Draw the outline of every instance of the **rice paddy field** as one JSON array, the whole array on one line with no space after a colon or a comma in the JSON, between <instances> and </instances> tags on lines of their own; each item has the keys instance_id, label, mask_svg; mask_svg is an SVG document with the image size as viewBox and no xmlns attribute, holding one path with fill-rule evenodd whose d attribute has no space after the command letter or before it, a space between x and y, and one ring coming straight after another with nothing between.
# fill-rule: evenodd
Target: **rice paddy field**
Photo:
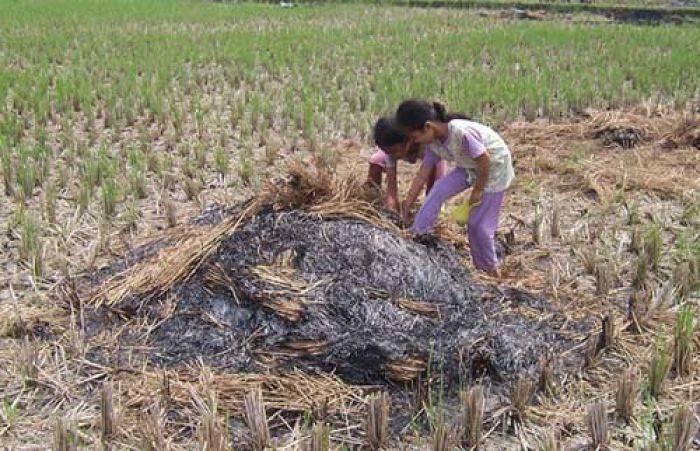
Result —
<instances>
[{"instance_id":1,"label":"rice paddy field","mask_svg":"<svg viewBox=\"0 0 700 451\"><path fill-rule=\"evenodd\" d=\"M700 247L700 28L696 19L654 25L617 22L599 14L546 12L525 18L506 9L415 8L357 3L322 3L285 7L273 4L148 0L0 0L0 216L2 257L0 261L0 446L4 449L311 449L619 449L698 449L699 389L697 314ZM377 203L359 203L349 186L364 181L373 122L408 97L436 99L500 130L514 152L518 179L505 205L499 235L503 255L502 281L474 273L474 282L497 289L516 288L545 299L571 323L595 325L571 338L586 362L551 382L545 370L500 392L474 380L452 404L434 398L444 388L430 367L417 366L422 383L381 380L355 385L332 374L282 373L268 367L254 373L236 374L195 361L177 369L130 357L107 364L94 358L97 343L119 343L118 335L86 333L86 310L102 306L101 285L119 260L126 268L144 243L191 252L171 282L197 266L202 248L214 253L220 237L198 242L205 229L191 219L260 194L299 161L316 175L314 189L332 193L314 214L365 218L395 230ZM465 256L469 254L464 232L444 220L436 235ZM399 424L403 407L387 396L410 399L410 420ZM403 189L413 169L401 166ZM536 314L522 306L513 313L525 317ZM140 280L159 281L155 271Z\"/></svg>"}]
</instances>

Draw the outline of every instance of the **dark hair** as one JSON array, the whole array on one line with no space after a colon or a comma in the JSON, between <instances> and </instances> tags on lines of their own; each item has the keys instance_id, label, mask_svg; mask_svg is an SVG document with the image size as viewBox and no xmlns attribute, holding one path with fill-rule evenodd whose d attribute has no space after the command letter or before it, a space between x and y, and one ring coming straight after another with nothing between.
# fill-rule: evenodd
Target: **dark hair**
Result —
<instances>
[{"instance_id":1,"label":"dark hair","mask_svg":"<svg viewBox=\"0 0 700 451\"><path fill-rule=\"evenodd\" d=\"M410 130L416 130L424 128L426 122L431 121L448 122L455 119L471 119L462 113L447 113L446 108L441 104L437 102L429 103L424 101L411 99L403 102L399 105L396 114L396 120L401 127Z\"/></svg>"},{"instance_id":2,"label":"dark hair","mask_svg":"<svg viewBox=\"0 0 700 451\"><path fill-rule=\"evenodd\" d=\"M382 149L386 149L396 144L404 143L407 139L407 137L397 125L395 119L388 117L380 117L375 124L373 133L375 144Z\"/></svg>"}]
</instances>

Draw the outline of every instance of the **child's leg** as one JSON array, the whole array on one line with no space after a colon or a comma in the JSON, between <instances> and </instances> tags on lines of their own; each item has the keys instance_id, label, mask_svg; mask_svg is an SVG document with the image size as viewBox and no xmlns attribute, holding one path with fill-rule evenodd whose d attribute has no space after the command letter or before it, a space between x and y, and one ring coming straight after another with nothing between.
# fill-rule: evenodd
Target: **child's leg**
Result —
<instances>
[{"instance_id":1,"label":"child's leg","mask_svg":"<svg viewBox=\"0 0 700 451\"><path fill-rule=\"evenodd\" d=\"M442 205L446 200L464 190L468 187L469 176L466 170L461 168L455 168L445 176L437 181L426 198L415 218L411 230L413 233L420 234L428 233L432 228L439 213Z\"/></svg>"},{"instance_id":2,"label":"child's leg","mask_svg":"<svg viewBox=\"0 0 700 451\"><path fill-rule=\"evenodd\" d=\"M470 245L470 249L475 267L487 271L495 271L497 268L497 258L495 248L494 238L495 232L498 226L500 211L504 200L505 191L491 193L484 193L480 204L470 212L468 223L468 236Z\"/></svg>"},{"instance_id":3,"label":"child's leg","mask_svg":"<svg viewBox=\"0 0 700 451\"><path fill-rule=\"evenodd\" d=\"M436 181L442 178L446 175L447 171L447 162L441 159L432 170L426 185L426 195L429 193L433 186Z\"/></svg>"}]
</instances>

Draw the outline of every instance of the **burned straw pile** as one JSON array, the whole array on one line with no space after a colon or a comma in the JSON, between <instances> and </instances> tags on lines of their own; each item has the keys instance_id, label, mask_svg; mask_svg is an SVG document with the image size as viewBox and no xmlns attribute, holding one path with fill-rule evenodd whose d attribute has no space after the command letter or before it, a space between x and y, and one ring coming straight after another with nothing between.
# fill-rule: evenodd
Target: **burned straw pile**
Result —
<instances>
[{"instance_id":1,"label":"burned straw pile","mask_svg":"<svg viewBox=\"0 0 700 451\"><path fill-rule=\"evenodd\" d=\"M198 362L229 373L285 374L297 371L334 373L347 382L366 384L413 381L433 363L448 381L470 381L484 377L497 386L535 373L543 355L573 355L574 341L566 317L542 298L514 289L475 283L471 278L462 252L438 240L417 242L403 232L389 216L377 209L363 187L349 178L294 166L286 178L268 183L257 197L237 207L211 209L181 231L181 239L158 240L139 249L137 261L115 263L112 276L104 276L93 296L88 328L95 338L115 335L93 351L92 359L110 365L128 358L171 370Z\"/></svg>"}]
</instances>

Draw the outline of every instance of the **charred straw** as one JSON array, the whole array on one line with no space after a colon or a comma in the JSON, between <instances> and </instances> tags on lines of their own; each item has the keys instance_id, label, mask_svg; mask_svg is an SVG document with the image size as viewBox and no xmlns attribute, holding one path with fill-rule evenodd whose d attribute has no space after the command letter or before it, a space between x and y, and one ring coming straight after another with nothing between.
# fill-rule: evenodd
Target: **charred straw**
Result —
<instances>
[{"instance_id":1,"label":"charred straw","mask_svg":"<svg viewBox=\"0 0 700 451\"><path fill-rule=\"evenodd\" d=\"M595 273L596 277L596 294L601 296L605 296L609 293L612 288L613 284L613 272L612 268L610 264L605 262L601 262L596 265Z\"/></svg>"},{"instance_id":2,"label":"charred straw","mask_svg":"<svg viewBox=\"0 0 700 451\"><path fill-rule=\"evenodd\" d=\"M553 361L552 357L549 355L540 358L538 362L538 382L537 387L539 391L548 394L552 394L555 389L554 372Z\"/></svg>"},{"instance_id":3,"label":"charred straw","mask_svg":"<svg viewBox=\"0 0 700 451\"><path fill-rule=\"evenodd\" d=\"M56 451L77 451L77 436L75 432L74 424L70 421L63 417L58 417L54 425L53 449Z\"/></svg>"},{"instance_id":4,"label":"charred straw","mask_svg":"<svg viewBox=\"0 0 700 451\"><path fill-rule=\"evenodd\" d=\"M630 368L623 373L618 381L616 395L616 412L617 416L628 424L634 416L634 408L639 391L639 381L636 369Z\"/></svg>"},{"instance_id":5,"label":"charred straw","mask_svg":"<svg viewBox=\"0 0 700 451\"><path fill-rule=\"evenodd\" d=\"M599 337L595 334L591 334L586 340L584 348L584 368L589 369L593 368L597 362L597 358L599 349Z\"/></svg>"},{"instance_id":6,"label":"charred straw","mask_svg":"<svg viewBox=\"0 0 700 451\"><path fill-rule=\"evenodd\" d=\"M387 444L389 435L388 426L390 399L388 393L382 392L369 398L367 404L367 409L365 423L365 431L366 445L373 450L377 450L383 447Z\"/></svg>"},{"instance_id":7,"label":"charred straw","mask_svg":"<svg viewBox=\"0 0 700 451\"><path fill-rule=\"evenodd\" d=\"M561 237L561 232L560 205L557 197L555 196L553 200L552 207L551 232L551 236L556 239Z\"/></svg>"},{"instance_id":8,"label":"charred straw","mask_svg":"<svg viewBox=\"0 0 700 451\"><path fill-rule=\"evenodd\" d=\"M315 424L312 429L311 434L307 442L307 446L304 447L304 451L329 451L330 447L330 430L327 424L321 422Z\"/></svg>"},{"instance_id":9,"label":"charred straw","mask_svg":"<svg viewBox=\"0 0 700 451\"><path fill-rule=\"evenodd\" d=\"M101 439L104 444L108 443L116 430L116 417L113 400L113 391L112 386L109 382L105 382L102 387L100 394L100 413Z\"/></svg>"},{"instance_id":10,"label":"charred straw","mask_svg":"<svg viewBox=\"0 0 700 451\"><path fill-rule=\"evenodd\" d=\"M153 451L168 450L169 448L168 443L165 438L166 437L165 424L165 414L158 400L154 400L143 419L144 432L142 446L146 450Z\"/></svg>"},{"instance_id":11,"label":"charred straw","mask_svg":"<svg viewBox=\"0 0 700 451\"><path fill-rule=\"evenodd\" d=\"M609 439L608 428L608 422L606 410L603 403L598 402L589 407L586 421L589 432L591 436L592 446L597 449L601 448L607 445Z\"/></svg>"},{"instance_id":12,"label":"charred straw","mask_svg":"<svg viewBox=\"0 0 700 451\"><path fill-rule=\"evenodd\" d=\"M261 388L258 388L247 393L244 400L245 408L244 414L246 423L251 433L253 444L253 448L258 451L264 450L268 445L270 440L270 436Z\"/></svg>"},{"instance_id":13,"label":"charred straw","mask_svg":"<svg viewBox=\"0 0 700 451\"><path fill-rule=\"evenodd\" d=\"M433 432L432 451L448 451L452 449L453 436L451 427L446 422L443 411L438 414Z\"/></svg>"},{"instance_id":14,"label":"charred straw","mask_svg":"<svg viewBox=\"0 0 700 451\"><path fill-rule=\"evenodd\" d=\"M476 385L469 390L466 394L462 394L462 402L461 425L463 442L469 448L478 447L482 439L485 402L484 389L482 385Z\"/></svg>"},{"instance_id":15,"label":"charred straw","mask_svg":"<svg viewBox=\"0 0 700 451\"><path fill-rule=\"evenodd\" d=\"M522 378L515 383L515 384L511 389L509 395L510 403L517 421L523 421L527 412L527 408L531 401L534 393L534 381L529 378Z\"/></svg>"},{"instance_id":16,"label":"charred straw","mask_svg":"<svg viewBox=\"0 0 700 451\"><path fill-rule=\"evenodd\" d=\"M533 221L532 228L532 241L536 244L542 244L544 239L544 216L541 210L541 206L538 204L535 211L535 217Z\"/></svg>"},{"instance_id":17,"label":"charred straw","mask_svg":"<svg viewBox=\"0 0 700 451\"><path fill-rule=\"evenodd\" d=\"M639 334L642 332L642 327L644 323L645 307L648 303L648 295L645 291L639 290L633 292L628 301L628 307L627 320L629 323L627 330Z\"/></svg>"},{"instance_id":18,"label":"charred straw","mask_svg":"<svg viewBox=\"0 0 700 451\"><path fill-rule=\"evenodd\" d=\"M691 449L693 440L698 431L698 424L691 410L688 406L683 405L678 408L674 414L673 419L673 442L672 451L682 451Z\"/></svg>"},{"instance_id":19,"label":"charred straw","mask_svg":"<svg viewBox=\"0 0 700 451\"><path fill-rule=\"evenodd\" d=\"M609 311L609 313L602 319L601 344L602 348L609 349L613 347L615 343L616 335L615 316L613 311Z\"/></svg>"},{"instance_id":20,"label":"charred straw","mask_svg":"<svg viewBox=\"0 0 700 451\"><path fill-rule=\"evenodd\" d=\"M552 430L548 430L541 439L537 441L535 450L540 451L561 451L562 449L561 441L558 433Z\"/></svg>"}]
</instances>

